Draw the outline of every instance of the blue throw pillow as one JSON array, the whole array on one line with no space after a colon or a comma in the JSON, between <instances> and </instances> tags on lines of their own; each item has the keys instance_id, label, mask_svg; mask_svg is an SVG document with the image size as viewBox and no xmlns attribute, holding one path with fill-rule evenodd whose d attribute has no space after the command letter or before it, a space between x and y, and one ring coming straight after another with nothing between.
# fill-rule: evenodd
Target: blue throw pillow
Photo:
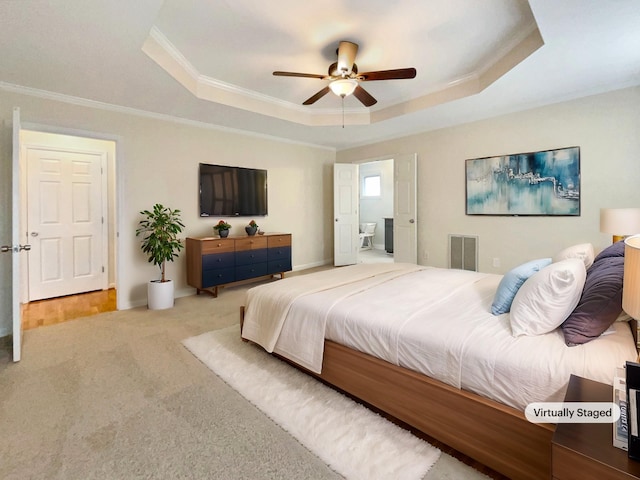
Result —
<instances>
[{"instance_id":1,"label":"blue throw pillow","mask_svg":"<svg viewBox=\"0 0 640 480\"><path fill-rule=\"evenodd\" d=\"M491 310L493 315L498 315L509 312L514 298L516 294L524 282L535 273L552 263L552 258L545 258L535 260L522 264L506 273L499 284L498 288L495 295Z\"/></svg>"}]
</instances>

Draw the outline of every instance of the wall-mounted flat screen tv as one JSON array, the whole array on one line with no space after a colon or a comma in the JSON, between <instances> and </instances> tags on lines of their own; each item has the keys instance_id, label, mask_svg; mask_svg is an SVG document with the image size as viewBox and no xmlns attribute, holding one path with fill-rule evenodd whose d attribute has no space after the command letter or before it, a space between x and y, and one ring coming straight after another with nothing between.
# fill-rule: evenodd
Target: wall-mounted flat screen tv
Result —
<instances>
[{"instance_id":1,"label":"wall-mounted flat screen tv","mask_svg":"<svg viewBox=\"0 0 640 480\"><path fill-rule=\"evenodd\" d=\"M200 162L199 169L200 217L215 216L267 216L267 170L228 166L204 164Z\"/></svg>"}]
</instances>

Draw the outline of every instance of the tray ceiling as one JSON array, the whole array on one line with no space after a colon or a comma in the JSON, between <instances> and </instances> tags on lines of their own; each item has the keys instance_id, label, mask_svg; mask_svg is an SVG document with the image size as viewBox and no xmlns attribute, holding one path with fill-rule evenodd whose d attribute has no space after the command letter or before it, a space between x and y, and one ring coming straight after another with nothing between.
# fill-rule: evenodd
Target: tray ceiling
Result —
<instances>
[{"instance_id":1,"label":"tray ceiling","mask_svg":"<svg viewBox=\"0 0 640 480\"><path fill-rule=\"evenodd\" d=\"M31 0L27 2L0 2L0 88L71 102L281 138L291 141L340 149L634 85L640 84L640 11L635 0L604 2L597 0L431 0L425 1L333 0L311 3L281 0L275 2L206 0ZM272 76L274 70L324 74L335 58L335 50L342 39L359 44L356 62L360 71L415 67L418 73L415 79L365 82L361 85L379 101L367 109L351 96L344 100L330 93L310 107L300 104L327 84L326 80Z\"/></svg>"}]
</instances>

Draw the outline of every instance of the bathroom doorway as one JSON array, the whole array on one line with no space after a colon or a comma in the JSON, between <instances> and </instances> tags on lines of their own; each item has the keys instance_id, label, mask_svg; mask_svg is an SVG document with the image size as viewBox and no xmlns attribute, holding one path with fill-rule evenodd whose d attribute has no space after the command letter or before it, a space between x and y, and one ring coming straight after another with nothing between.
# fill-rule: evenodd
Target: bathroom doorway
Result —
<instances>
[{"instance_id":1,"label":"bathroom doorway","mask_svg":"<svg viewBox=\"0 0 640 480\"><path fill-rule=\"evenodd\" d=\"M394 159L384 159L359 164L359 205L360 243L358 258L358 263L372 263L393 262L393 226L394 204Z\"/></svg>"}]
</instances>

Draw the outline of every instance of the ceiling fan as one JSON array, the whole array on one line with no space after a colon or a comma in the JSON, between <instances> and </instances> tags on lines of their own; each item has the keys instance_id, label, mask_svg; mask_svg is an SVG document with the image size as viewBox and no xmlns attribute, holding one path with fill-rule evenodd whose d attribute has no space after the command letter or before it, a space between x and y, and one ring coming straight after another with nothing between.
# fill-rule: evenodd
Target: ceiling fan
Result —
<instances>
[{"instance_id":1,"label":"ceiling fan","mask_svg":"<svg viewBox=\"0 0 640 480\"><path fill-rule=\"evenodd\" d=\"M274 71L272 75L279 76L314 78L331 81L328 85L305 101L302 105L311 105L331 91L342 98L352 94L365 106L370 107L378 101L358 84L365 81L404 79L416 78L416 68L407 68L359 73L355 60L359 45L348 41L341 41L337 50L337 61L329 66L327 75L279 71Z\"/></svg>"}]
</instances>

